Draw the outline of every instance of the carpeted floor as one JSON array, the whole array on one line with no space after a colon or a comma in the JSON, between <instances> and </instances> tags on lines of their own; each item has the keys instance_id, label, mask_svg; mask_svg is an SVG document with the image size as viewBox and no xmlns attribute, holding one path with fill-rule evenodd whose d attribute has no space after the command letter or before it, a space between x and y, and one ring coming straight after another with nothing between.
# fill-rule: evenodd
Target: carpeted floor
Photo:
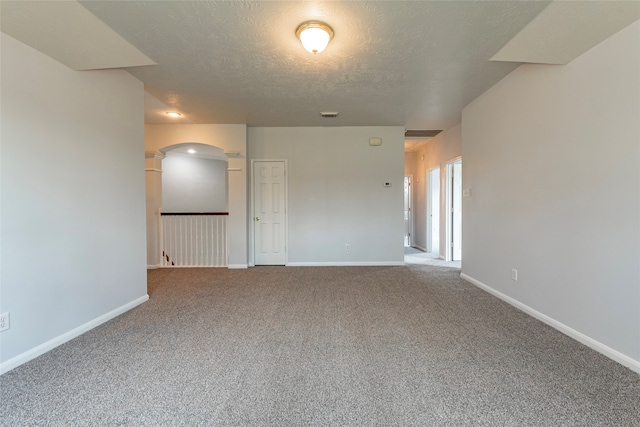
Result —
<instances>
[{"instance_id":1,"label":"carpeted floor","mask_svg":"<svg viewBox=\"0 0 640 427\"><path fill-rule=\"evenodd\" d=\"M461 269L461 261L445 261L439 258L439 254L426 252L416 248L404 246L404 260L406 264L412 264L429 265L439 267L449 267Z\"/></svg>"},{"instance_id":2,"label":"carpeted floor","mask_svg":"<svg viewBox=\"0 0 640 427\"><path fill-rule=\"evenodd\" d=\"M149 271L149 302L0 377L0 426L480 426L640 426L640 376L461 280L457 269L419 265L395 267L258 267L245 270L209 269L166 269Z\"/></svg>"}]
</instances>

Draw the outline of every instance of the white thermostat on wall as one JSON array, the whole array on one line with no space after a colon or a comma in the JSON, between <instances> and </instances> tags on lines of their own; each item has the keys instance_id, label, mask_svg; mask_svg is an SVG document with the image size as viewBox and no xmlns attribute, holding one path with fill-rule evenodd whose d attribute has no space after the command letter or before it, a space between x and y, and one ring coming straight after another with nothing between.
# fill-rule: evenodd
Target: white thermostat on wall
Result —
<instances>
[{"instance_id":1,"label":"white thermostat on wall","mask_svg":"<svg viewBox=\"0 0 640 427\"><path fill-rule=\"evenodd\" d=\"M382 139L379 137L373 137L369 139L369 144L372 146L380 146L382 143Z\"/></svg>"},{"instance_id":2,"label":"white thermostat on wall","mask_svg":"<svg viewBox=\"0 0 640 427\"><path fill-rule=\"evenodd\" d=\"M390 187L392 186L391 182L384 182L384 187Z\"/></svg>"}]
</instances>

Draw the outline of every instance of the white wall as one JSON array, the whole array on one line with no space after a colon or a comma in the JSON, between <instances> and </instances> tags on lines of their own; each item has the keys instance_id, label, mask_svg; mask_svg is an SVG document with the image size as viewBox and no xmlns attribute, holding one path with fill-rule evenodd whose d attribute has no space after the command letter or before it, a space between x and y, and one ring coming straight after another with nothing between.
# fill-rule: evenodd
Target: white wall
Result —
<instances>
[{"instance_id":1,"label":"white wall","mask_svg":"<svg viewBox=\"0 0 640 427\"><path fill-rule=\"evenodd\" d=\"M446 164L450 161L460 157L462 152L461 124L459 124L429 140L412 153L413 161L409 167L405 167L406 173L414 173L414 224L415 229L414 246L426 251L427 245L427 200L428 170L440 166L440 220L439 253L444 256L446 249L446 223L445 219L446 201Z\"/></svg>"},{"instance_id":2,"label":"white wall","mask_svg":"<svg viewBox=\"0 0 640 427\"><path fill-rule=\"evenodd\" d=\"M168 153L162 162L162 212L227 212L227 161L172 154Z\"/></svg>"},{"instance_id":3,"label":"white wall","mask_svg":"<svg viewBox=\"0 0 640 427\"><path fill-rule=\"evenodd\" d=\"M471 197L463 200L463 275L545 317L548 322L608 355L640 372L640 22L636 22L565 66L523 65L465 108L462 123L464 188L471 188ZM511 281L511 268L518 269L518 282Z\"/></svg>"},{"instance_id":4,"label":"white wall","mask_svg":"<svg viewBox=\"0 0 640 427\"><path fill-rule=\"evenodd\" d=\"M146 300L144 175L143 124L143 84L125 71L115 70L76 72L6 35L1 33L2 146L1 159L1 265L0 312L10 312L11 328L0 335L0 370L6 371Z\"/></svg>"},{"instance_id":5,"label":"white wall","mask_svg":"<svg viewBox=\"0 0 640 427\"><path fill-rule=\"evenodd\" d=\"M145 151L155 153L166 147L176 144L187 142L196 142L220 148L227 152L236 152L241 153L236 157L230 157L228 165L229 169L228 177L229 245L229 268L246 268L248 264L247 255L247 130L246 125L187 124L185 125L145 125ZM151 208L147 214L147 220L157 224L158 219ZM146 191L158 191L158 186L153 186ZM152 240L153 236L148 237Z\"/></svg>"},{"instance_id":6,"label":"white wall","mask_svg":"<svg viewBox=\"0 0 640 427\"><path fill-rule=\"evenodd\" d=\"M392 264L403 263L403 232L404 228L403 209L403 127L319 127L313 128L248 128L249 159L288 159L288 265ZM383 142L379 147L369 145L369 137L381 137ZM392 182L392 188L384 188L384 182ZM345 244L350 244L350 251L345 250Z\"/></svg>"}]
</instances>

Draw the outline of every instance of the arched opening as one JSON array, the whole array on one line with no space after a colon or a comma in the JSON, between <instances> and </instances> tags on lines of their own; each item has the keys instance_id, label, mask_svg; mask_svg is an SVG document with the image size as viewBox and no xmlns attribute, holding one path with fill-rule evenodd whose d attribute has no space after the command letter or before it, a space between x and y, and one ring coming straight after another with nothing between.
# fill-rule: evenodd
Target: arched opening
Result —
<instances>
[{"instance_id":1,"label":"arched opening","mask_svg":"<svg viewBox=\"0 0 640 427\"><path fill-rule=\"evenodd\" d=\"M228 215L228 160L222 149L210 145L193 142L185 142L163 148L161 191L160 247L161 265L167 267L219 267L228 265L227 243Z\"/></svg>"}]
</instances>

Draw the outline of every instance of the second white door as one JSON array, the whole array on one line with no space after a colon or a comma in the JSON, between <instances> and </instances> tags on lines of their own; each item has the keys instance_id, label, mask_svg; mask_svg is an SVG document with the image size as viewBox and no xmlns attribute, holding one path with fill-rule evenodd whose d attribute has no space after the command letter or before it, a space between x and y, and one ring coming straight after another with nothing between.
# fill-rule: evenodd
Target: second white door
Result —
<instances>
[{"instance_id":1,"label":"second white door","mask_svg":"<svg viewBox=\"0 0 640 427\"><path fill-rule=\"evenodd\" d=\"M286 169L284 161L256 161L253 166L254 186L254 257L255 265L286 265Z\"/></svg>"}]
</instances>

